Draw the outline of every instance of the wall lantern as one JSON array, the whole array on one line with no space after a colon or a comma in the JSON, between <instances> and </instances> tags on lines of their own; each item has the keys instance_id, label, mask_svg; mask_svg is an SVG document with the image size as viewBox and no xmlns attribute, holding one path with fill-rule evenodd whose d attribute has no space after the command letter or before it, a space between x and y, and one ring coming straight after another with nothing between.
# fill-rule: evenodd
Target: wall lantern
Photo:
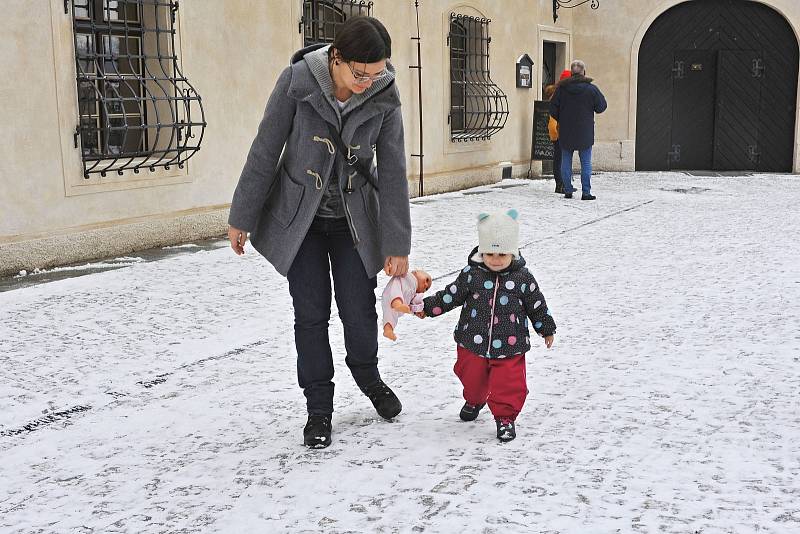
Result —
<instances>
[{"instance_id":1,"label":"wall lantern","mask_svg":"<svg viewBox=\"0 0 800 534\"><path fill-rule=\"evenodd\" d=\"M553 0L553 20L555 24L558 18L557 10L560 8L574 8L587 3L591 1L590 5L591 9L598 9L600 0Z\"/></svg>"}]
</instances>

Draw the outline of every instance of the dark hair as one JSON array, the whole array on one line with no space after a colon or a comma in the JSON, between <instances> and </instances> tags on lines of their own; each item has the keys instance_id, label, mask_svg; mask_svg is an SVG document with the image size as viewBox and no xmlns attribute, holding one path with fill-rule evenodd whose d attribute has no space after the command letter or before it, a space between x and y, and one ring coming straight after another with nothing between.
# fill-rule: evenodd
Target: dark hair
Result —
<instances>
[{"instance_id":1,"label":"dark hair","mask_svg":"<svg viewBox=\"0 0 800 534\"><path fill-rule=\"evenodd\" d=\"M329 60L333 59L332 51L335 47L339 52L343 61L353 61L361 63L374 63L391 57L391 39L384 25L377 19L367 16L354 16L349 18L338 28L329 53Z\"/></svg>"}]
</instances>

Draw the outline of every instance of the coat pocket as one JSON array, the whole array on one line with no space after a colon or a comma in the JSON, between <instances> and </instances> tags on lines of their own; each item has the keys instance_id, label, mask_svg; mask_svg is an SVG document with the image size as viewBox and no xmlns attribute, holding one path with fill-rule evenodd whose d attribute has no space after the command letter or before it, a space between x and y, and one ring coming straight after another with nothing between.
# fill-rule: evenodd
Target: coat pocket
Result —
<instances>
[{"instance_id":1,"label":"coat pocket","mask_svg":"<svg viewBox=\"0 0 800 534\"><path fill-rule=\"evenodd\" d=\"M266 205L266 209L270 216L274 219L284 228L290 226L297 214L302 200L305 188L302 184L295 182L285 169L281 168L278 178L278 183L271 195Z\"/></svg>"},{"instance_id":2,"label":"coat pocket","mask_svg":"<svg viewBox=\"0 0 800 534\"><path fill-rule=\"evenodd\" d=\"M362 198L365 212L371 223L377 228L380 214L380 207L377 193L370 183L365 183L359 188Z\"/></svg>"}]
</instances>

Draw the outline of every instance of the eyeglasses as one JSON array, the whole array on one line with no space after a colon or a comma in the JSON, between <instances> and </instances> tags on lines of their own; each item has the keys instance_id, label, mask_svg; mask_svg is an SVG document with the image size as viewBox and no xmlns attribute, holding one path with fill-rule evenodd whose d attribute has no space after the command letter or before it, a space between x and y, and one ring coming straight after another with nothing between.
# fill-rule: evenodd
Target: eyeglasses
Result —
<instances>
[{"instance_id":1,"label":"eyeglasses","mask_svg":"<svg viewBox=\"0 0 800 534\"><path fill-rule=\"evenodd\" d=\"M350 70L353 76L356 83L363 84L369 82L373 82L383 78L387 75L387 70L385 69L377 73L372 75L368 75L364 73L356 73L353 68L350 64L350 62L346 62L346 64Z\"/></svg>"}]
</instances>

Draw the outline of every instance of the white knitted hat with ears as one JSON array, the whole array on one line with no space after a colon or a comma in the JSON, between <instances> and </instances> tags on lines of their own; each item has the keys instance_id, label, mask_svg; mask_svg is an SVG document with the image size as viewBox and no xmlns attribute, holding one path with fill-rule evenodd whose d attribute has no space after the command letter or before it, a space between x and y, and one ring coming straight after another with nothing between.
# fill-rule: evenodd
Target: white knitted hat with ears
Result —
<instances>
[{"instance_id":1,"label":"white knitted hat with ears","mask_svg":"<svg viewBox=\"0 0 800 534\"><path fill-rule=\"evenodd\" d=\"M478 253L504 253L513 254L515 258L519 256L519 225L517 221L519 215L516 209L508 209L478 215L478 226L479 242Z\"/></svg>"}]
</instances>

